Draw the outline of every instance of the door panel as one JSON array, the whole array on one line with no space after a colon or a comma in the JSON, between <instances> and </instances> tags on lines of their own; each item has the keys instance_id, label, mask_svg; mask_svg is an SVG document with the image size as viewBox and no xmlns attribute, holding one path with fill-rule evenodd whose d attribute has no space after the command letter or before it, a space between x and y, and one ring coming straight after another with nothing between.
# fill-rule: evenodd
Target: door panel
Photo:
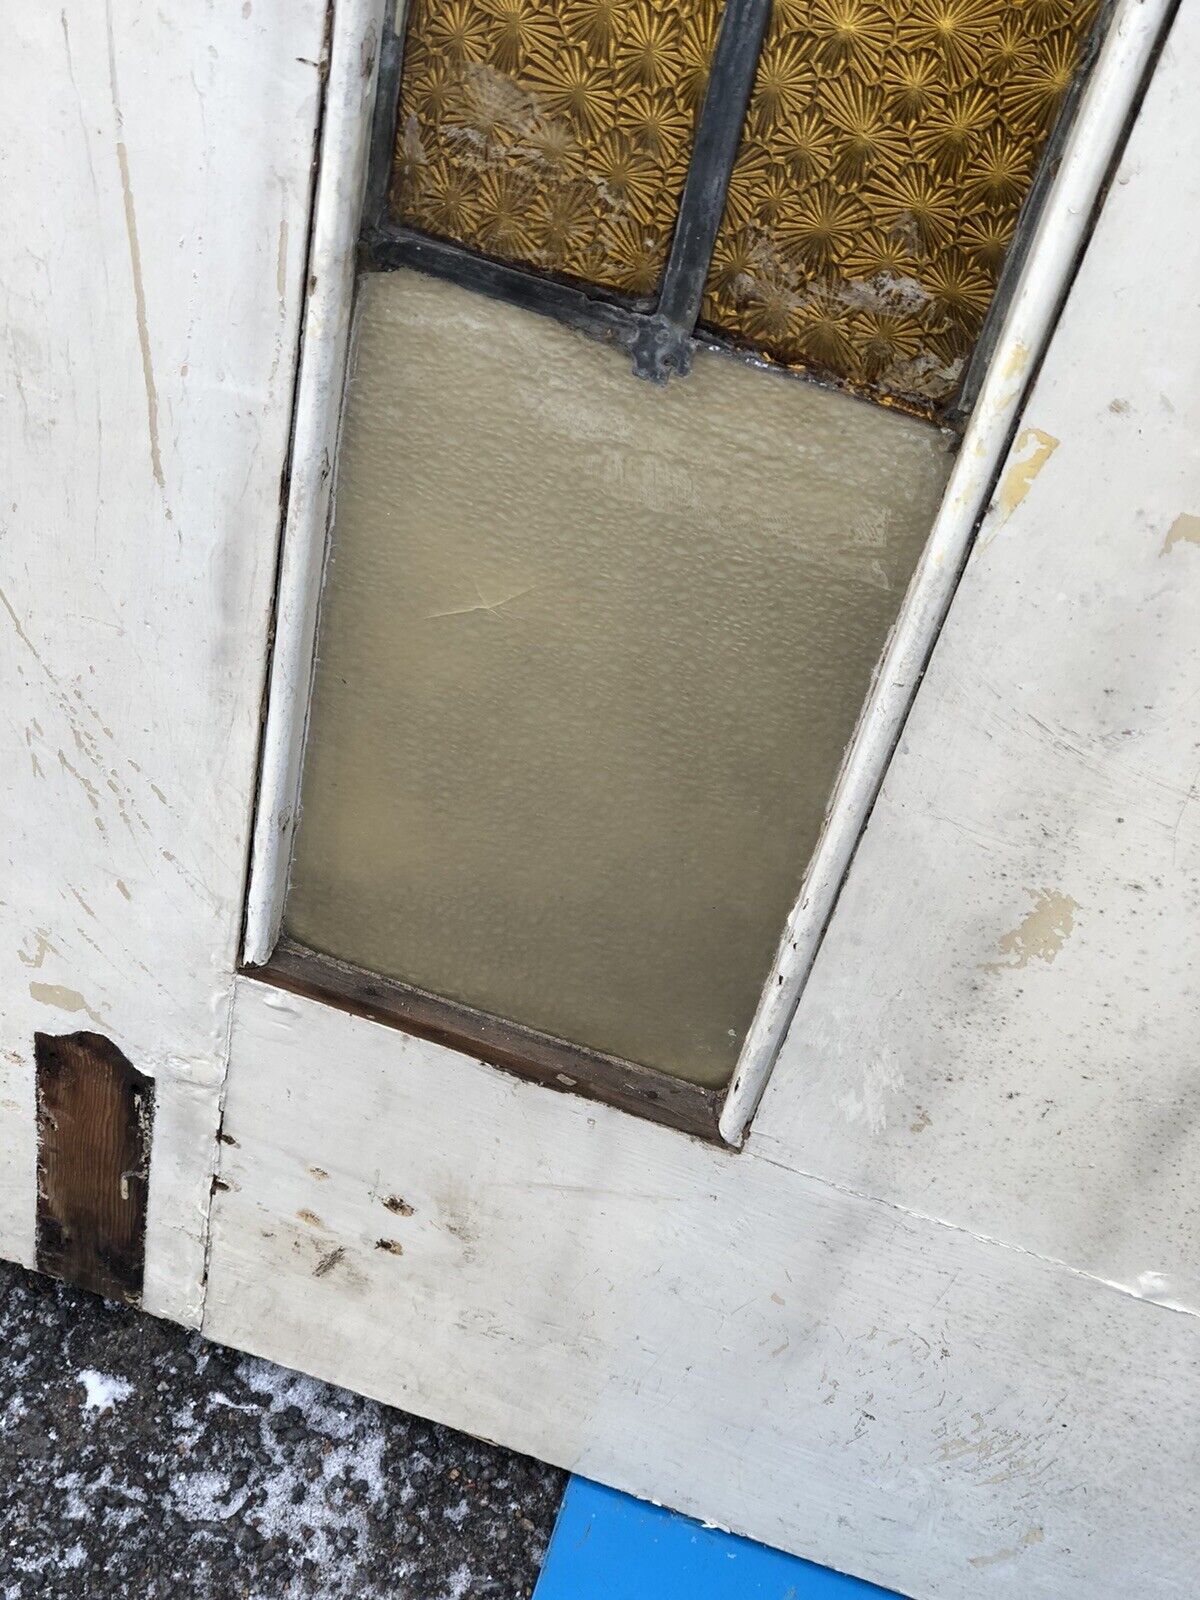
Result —
<instances>
[{"instance_id":1,"label":"door panel","mask_svg":"<svg viewBox=\"0 0 1200 1600\"><path fill-rule=\"evenodd\" d=\"M1047 861L1062 829L1072 836L1063 865L1097 851L1080 823L1081 790L1116 797L1132 783L1128 742L1157 734L1157 652L1133 647L1150 614L1186 615L1195 476L1194 309L1175 267L1174 153L1195 136L1189 112L1200 12L1193 4L1178 21L1031 395L933 664L937 696L904 737L899 767L923 778L902 791L921 850L874 849L870 825L783 1056L803 1073L776 1079L740 1155L503 1076L463 1055L247 978L240 982L229 1081L226 1164L214 1212L211 1330L916 1596L966 1600L1018 1588L1036 1600L1116 1600L1135 1586L1186 1595L1196 1566L1194 1316L1106 1282L1072 1236L1037 1225L1038 1193L989 1207L989 1227L931 1208L923 1143L1024 1004L1042 1007L1043 1025L1023 1035L1023 1073L1053 1086L1063 1113L1052 1140L1006 1109L968 1149L978 1204L1004 1193L1014 1146L1054 1145L1063 1160L1100 1161L1118 1193L1128 1154L1103 1136L1114 1115L1081 1087L1090 1065L1046 1011L1077 1018L1077 993L1124 999L1113 961L1162 982L1181 929L1177 918L1129 920L1126 883L1101 870L1089 879L1089 933L1038 946L1036 926L1000 945L1006 924L976 926L978 893L998 904L1021 889L1028 837ZM941 764L959 793L957 754L969 740L980 795L1036 793L1039 803L968 839L986 866L949 899L940 861L961 860L963 815L942 809ZM1005 725L1004 670L1077 686L1070 729ZM940 1016L942 1099L908 1104L906 1081L926 1082L922 1000L960 970L970 977L973 1009ZM1112 1079L1130 1089L1174 1036L1179 999L1165 990ZM1105 714L1103 667L1114 657L1114 608L1126 621L1121 739ZM1149 815L1129 837L1123 868L1146 883L1166 840ZM978 649L998 651L996 675L977 664L965 704L943 672ZM968 945L960 955L925 914L926 885L942 885L939 914ZM1168 1196L1175 1227L1193 1198L1182 1170ZM1161 330L1156 361L1140 361L1144 315ZM1001 358L1008 385L1032 358L1020 347ZM1005 1088L995 1079L973 1099L976 1119ZM1184 807L1190 780L1172 749L1176 800ZM1154 426L1156 471L1147 483L1145 429ZM877 827L894 839L898 819L889 800ZM878 976L906 962L902 994ZM1095 338L1101 309L1117 351ZM1043 1253L1048 1237L1066 1241L1060 1260ZM1146 16L1119 18L1119 42Z\"/></svg>"},{"instance_id":2,"label":"door panel","mask_svg":"<svg viewBox=\"0 0 1200 1600\"><path fill-rule=\"evenodd\" d=\"M334 464L304 393L288 458L297 337L304 312L304 375L346 332L327 214L340 215L346 271L360 209L361 172L335 157L361 135L383 5L338 0L327 83L324 9L259 0L169 22L140 0L105 7L18 8L9 28L3 371L5 465L0 620L9 747L3 768L5 973L0 1088L0 1249L30 1261L38 1191L36 1035L92 1035L154 1088L143 1304L227 1339L925 1598L959 1600L1019 1592L1036 1600L1191 1595L1197 1565L1195 1295L1185 1278L1196 1179L1188 1151L1189 952L1197 698L1188 694L1196 548L1195 274L1184 271L1186 220L1194 214L1200 7L1186 0L1160 61L1161 0L1120 3L1029 272L1040 314L1021 299L966 444L869 712L874 777L837 793L838 846L804 939L816 942L918 678L962 557L1010 420L1016 440L879 810L867 830L768 1098L741 1154L506 1075L480 1060L235 971L283 485L289 511L276 637L305 617L290 583L294 505ZM261 828L290 838L295 790L272 794L272 745L303 726L309 651L284 684L298 717L265 730ZM1043 345L1094 201L1104 203L1055 336ZM322 126L321 200L307 257L313 147ZM1133 140L1110 184L1106 157L1129 120ZM249 888L249 905L274 903L275 881Z\"/></svg>"}]
</instances>

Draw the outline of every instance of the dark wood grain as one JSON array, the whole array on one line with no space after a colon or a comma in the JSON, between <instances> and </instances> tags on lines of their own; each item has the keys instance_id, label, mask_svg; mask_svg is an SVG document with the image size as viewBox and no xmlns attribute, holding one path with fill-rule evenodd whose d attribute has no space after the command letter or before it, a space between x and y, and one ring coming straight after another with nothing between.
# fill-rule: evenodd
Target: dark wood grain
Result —
<instances>
[{"instance_id":1,"label":"dark wood grain","mask_svg":"<svg viewBox=\"0 0 1200 1600\"><path fill-rule=\"evenodd\" d=\"M140 1302L143 1278L145 1221L153 1111L154 1082L135 1068L112 1041L96 1033L80 1032L64 1036L35 1033L38 1141L37 1264L42 1271L99 1294L133 1304Z\"/></svg>"}]
</instances>

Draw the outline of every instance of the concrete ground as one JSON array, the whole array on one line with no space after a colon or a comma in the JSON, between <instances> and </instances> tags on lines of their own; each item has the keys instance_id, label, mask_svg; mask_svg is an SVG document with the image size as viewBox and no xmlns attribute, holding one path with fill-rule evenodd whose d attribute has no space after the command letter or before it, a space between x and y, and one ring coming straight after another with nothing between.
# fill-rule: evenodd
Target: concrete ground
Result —
<instances>
[{"instance_id":1,"label":"concrete ground","mask_svg":"<svg viewBox=\"0 0 1200 1600\"><path fill-rule=\"evenodd\" d=\"M174 1327L0 1262L0 1600L420 1600L520 1600L532 1593L562 1493L565 1475L538 1463L206 1341Z\"/></svg>"}]
</instances>

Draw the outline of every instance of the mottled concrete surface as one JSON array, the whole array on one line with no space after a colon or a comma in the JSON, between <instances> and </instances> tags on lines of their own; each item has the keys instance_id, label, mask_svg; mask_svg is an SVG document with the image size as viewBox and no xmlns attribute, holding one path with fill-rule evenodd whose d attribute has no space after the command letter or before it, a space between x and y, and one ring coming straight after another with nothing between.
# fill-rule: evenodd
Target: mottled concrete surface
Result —
<instances>
[{"instance_id":1,"label":"mottled concrete surface","mask_svg":"<svg viewBox=\"0 0 1200 1600\"><path fill-rule=\"evenodd\" d=\"M166 1600L519 1600L532 1592L561 1495L565 1477L546 1467L202 1339L0 1262L0 1597L4 1600Z\"/></svg>"}]
</instances>

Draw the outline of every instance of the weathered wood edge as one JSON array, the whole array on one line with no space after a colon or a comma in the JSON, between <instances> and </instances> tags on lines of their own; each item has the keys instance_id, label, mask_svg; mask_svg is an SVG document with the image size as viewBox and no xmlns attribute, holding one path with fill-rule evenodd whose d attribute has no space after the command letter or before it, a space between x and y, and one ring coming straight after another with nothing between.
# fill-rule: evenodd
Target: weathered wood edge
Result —
<instances>
[{"instance_id":1,"label":"weathered wood edge","mask_svg":"<svg viewBox=\"0 0 1200 1600\"><path fill-rule=\"evenodd\" d=\"M718 1123L725 1090L690 1084L661 1071L601 1053L509 1021L396 980L385 978L283 938L265 964L243 968L247 977L315 999L466 1054L524 1080L601 1103L722 1146Z\"/></svg>"}]
</instances>

